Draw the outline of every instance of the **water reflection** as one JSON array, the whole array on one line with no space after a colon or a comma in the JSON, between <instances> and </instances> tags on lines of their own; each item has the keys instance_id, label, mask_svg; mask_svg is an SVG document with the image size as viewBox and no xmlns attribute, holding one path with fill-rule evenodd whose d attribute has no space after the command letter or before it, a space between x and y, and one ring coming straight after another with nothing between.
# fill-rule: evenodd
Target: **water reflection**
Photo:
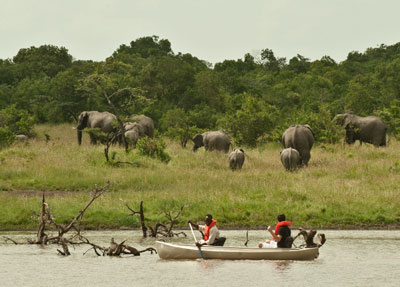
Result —
<instances>
[{"instance_id":1,"label":"water reflection","mask_svg":"<svg viewBox=\"0 0 400 287\"><path fill-rule=\"evenodd\" d=\"M291 265L293 261L274 261L276 262L272 262L272 265L276 271L281 272L290 270L290 265Z\"/></svg>"}]
</instances>

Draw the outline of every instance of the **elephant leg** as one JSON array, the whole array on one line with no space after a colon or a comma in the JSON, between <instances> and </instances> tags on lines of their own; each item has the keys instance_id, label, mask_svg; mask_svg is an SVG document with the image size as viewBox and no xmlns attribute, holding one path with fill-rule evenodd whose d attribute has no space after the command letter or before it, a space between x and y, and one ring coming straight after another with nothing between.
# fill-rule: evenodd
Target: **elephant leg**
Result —
<instances>
[{"instance_id":1,"label":"elephant leg","mask_svg":"<svg viewBox=\"0 0 400 287\"><path fill-rule=\"evenodd\" d=\"M310 159L310 155L311 154L307 153L305 154L301 157L302 166L303 165L308 166L308 163Z\"/></svg>"},{"instance_id":2,"label":"elephant leg","mask_svg":"<svg viewBox=\"0 0 400 287\"><path fill-rule=\"evenodd\" d=\"M386 136L383 136L381 141L380 146L384 146L385 148L386 144Z\"/></svg>"}]
</instances>

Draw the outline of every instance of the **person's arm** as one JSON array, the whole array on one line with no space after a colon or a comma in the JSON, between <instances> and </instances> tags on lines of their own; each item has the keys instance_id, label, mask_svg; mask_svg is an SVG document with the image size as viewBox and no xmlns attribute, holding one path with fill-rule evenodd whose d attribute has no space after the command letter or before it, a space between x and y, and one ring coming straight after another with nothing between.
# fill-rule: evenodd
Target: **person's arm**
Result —
<instances>
[{"instance_id":1,"label":"person's arm","mask_svg":"<svg viewBox=\"0 0 400 287\"><path fill-rule=\"evenodd\" d=\"M282 236L278 234L279 235L275 235L271 226L268 226L267 230L268 230L272 237L274 241L278 243L282 238Z\"/></svg>"},{"instance_id":2,"label":"person's arm","mask_svg":"<svg viewBox=\"0 0 400 287\"><path fill-rule=\"evenodd\" d=\"M192 227L198 230L199 230L199 225L198 225L194 223L190 220L187 222L192 225Z\"/></svg>"}]
</instances>

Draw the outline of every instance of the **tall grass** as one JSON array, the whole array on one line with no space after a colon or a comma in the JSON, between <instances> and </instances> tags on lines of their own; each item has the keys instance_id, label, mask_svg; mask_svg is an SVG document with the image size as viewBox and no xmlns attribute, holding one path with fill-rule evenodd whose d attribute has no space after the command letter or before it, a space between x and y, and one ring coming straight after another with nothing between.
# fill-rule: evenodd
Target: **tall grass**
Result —
<instances>
[{"instance_id":1,"label":"tall grass","mask_svg":"<svg viewBox=\"0 0 400 287\"><path fill-rule=\"evenodd\" d=\"M168 164L149 158L141 156L134 150L127 154L119 146L113 147L119 161L136 162L136 166L126 165L114 167L105 163L103 146L90 146L88 135L84 134L82 147L77 145L76 134L71 125L41 126L36 127L37 138L25 144L17 144L0 152L0 229L23 229L36 227L31 210L39 211L43 190L54 214L60 222L68 222L86 203L95 184L100 185L111 182L110 191L96 201L86 214L83 222L86 228L139 227L139 218L129 216L129 212L123 201L127 202L133 209L138 209L140 201L144 200L145 214L151 225L157 221L166 221L164 211L177 210L183 205L189 204L180 217L178 224L185 227L187 219L202 220L205 214L210 213L218 220L220 226L245 226L254 227L274 224L277 213L285 213L297 226L330 227L392 225L400 225L400 166L398 158L400 151L400 143L392 140L387 148L375 148L370 145L317 145L312 150L309 166L294 173L286 172L280 162L279 152L281 148L278 144L270 144L254 149L246 149L246 159L242 170L233 172L229 169L227 155L222 153L200 151L193 153L190 148L182 149L177 142L167 142L167 151L172 159ZM50 135L50 141L46 142L45 134Z\"/></svg>"}]
</instances>

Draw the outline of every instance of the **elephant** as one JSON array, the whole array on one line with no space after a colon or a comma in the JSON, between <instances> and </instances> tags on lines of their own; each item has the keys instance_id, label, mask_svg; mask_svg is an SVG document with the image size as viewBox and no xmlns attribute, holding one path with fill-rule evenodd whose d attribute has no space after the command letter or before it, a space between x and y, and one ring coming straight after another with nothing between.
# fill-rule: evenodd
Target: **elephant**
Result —
<instances>
[{"instance_id":1,"label":"elephant","mask_svg":"<svg viewBox=\"0 0 400 287\"><path fill-rule=\"evenodd\" d=\"M151 118L144 115L131 115L130 119L129 126L124 129L128 130L131 129L136 125L137 125L140 137L147 136L151 138L153 138L154 132L154 123L152 119Z\"/></svg>"},{"instance_id":2,"label":"elephant","mask_svg":"<svg viewBox=\"0 0 400 287\"><path fill-rule=\"evenodd\" d=\"M333 121L344 126L346 130L346 141L349 145L353 143L359 139L360 145L364 142L373 144L375 147L386 146L386 137L387 125L380 118L373 116L362 117L347 113L339 114L334 117Z\"/></svg>"},{"instance_id":3,"label":"elephant","mask_svg":"<svg viewBox=\"0 0 400 287\"><path fill-rule=\"evenodd\" d=\"M16 135L15 138L18 142L23 143L28 141L28 136L27 136L23 134L18 134L20 135Z\"/></svg>"},{"instance_id":4,"label":"elephant","mask_svg":"<svg viewBox=\"0 0 400 287\"><path fill-rule=\"evenodd\" d=\"M244 150L242 149L234 149L229 155L229 165L232 170L233 171L237 169L241 169L243 165L245 158Z\"/></svg>"},{"instance_id":5,"label":"elephant","mask_svg":"<svg viewBox=\"0 0 400 287\"><path fill-rule=\"evenodd\" d=\"M223 151L227 153L231 144L231 142L229 138L224 132L220 131L209 131L201 134L197 134L193 137L192 141L194 142L193 151L195 151L199 148L203 146L204 146L207 151L211 151L215 150L219 151Z\"/></svg>"},{"instance_id":6,"label":"elephant","mask_svg":"<svg viewBox=\"0 0 400 287\"><path fill-rule=\"evenodd\" d=\"M292 148L297 150L300 156L299 165L305 165L307 166L310 159L310 151L314 143L314 135L312 129L307 123L306 125L292 125L283 133L282 138L282 143L285 148Z\"/></svg>"},{"instance_id":7,"label":"elephant","mask_svg":"<svg viewBox=\"0 0 400 287\"><path fill-rule=\"evenodd\" d=\"M129 139L129 144L133 146L135 146L137 142L140 137L139 125L136 122L134 123L129 122L124 124L125 132L125 137Z\"/></svg>"},{"instance_id":8,"label":"elephant","mask_svg":"<svg viewBox=\"0 0 400 287\"><path fill-rule=\"evenodd\" d=\"M300 155L298 151L297 150L290 147L289 148L283 149L280 153L281 161L283 165L287 171L295 171L297 168L300 162Z\"/></svg>"},{"instance_id":9,"label":"elephant","mask_svg":"<svg viewBox=\"0 0 400 287\"><path fill-rule=\"evenodd\" d=\"M82 139L82 130L86 128L96 128L105 133L109 133L115 131L115 127L113 126L113 122L117 120L116 116L113 114L108 112L88 111L83 111L79 116L78 120L77 131L78 140L78 144L81 145ZM89 132L90 137L92 145L97 143L97 137L93 132Z\"/></svg>"}]
</instances>

